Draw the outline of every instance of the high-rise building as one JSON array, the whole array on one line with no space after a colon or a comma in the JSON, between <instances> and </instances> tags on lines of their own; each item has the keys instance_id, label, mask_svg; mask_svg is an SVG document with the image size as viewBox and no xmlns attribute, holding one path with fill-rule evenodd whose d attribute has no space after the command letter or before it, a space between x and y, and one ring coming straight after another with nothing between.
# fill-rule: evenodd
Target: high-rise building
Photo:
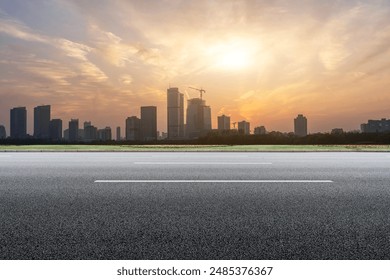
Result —
<instances>
[{"instance_id":1,"label":"high-rise building","mask_svg":"<svg viewBox=\"0 0 390 280\"><path fill-rule=\"evenodd\" d=\"M0 125L0 139L6 139L6 131L4 126L2 125Z\"/></svg>"},{"instance_id":2,"label":"high-rise building","mask_svg":"<svg viewBox=\"0 0 390 280\"><path fill-rule=\"evenodd\" d=\"M254 134L257 135L264 135L266 134L266 130L264 126L258 126L260 127L255 127L254 130Z\"/></svg>"},{"instance_id":3,"label":"high-rise building","mask_svg":"<svg viewBox=\"0 0 390 280\"><path fill-rule=\"evenodd\" d=\"M121 128L118 126L116 129L116 139L117 141L121 141Z\"/></svg>"},{"instance_id":4,"label":"high-rise building","mask_svg":"<svg viewBox=\"0 0 390 280\"><path fill-rule=\"evenodd\" d=\"M11 138L16 139L23 139L27 137L27 114L26 107L17 107L10 110L10 134Z\"/></svg>"},{"instance_id":5,"label":"high-rise building","mask_svg":"<svg viewBox=\"0 0 390 280\"><path fill-rule=\"evenodd\" d=\"M98 129L97 134L98 132L98 139L102 141L108 141L112 140L112 136L111 129L110 127L106 127L103 129Z\"/></svg>"},{"instance_id":6,"label":"high-rise building","mask_svg":"<svg viewBox=\"0 0 390 280\"><path fill-rule=\"evenodd\" d=\"M141 121L138 117L134 116L130 117L129 116L126 120L126 124L125 125L126 129L125 134L126 140L135 141L139 141L140 139L140 125Z\"/></svg>"},{"instance_id":7,"label":"high-rise building","mask_svg":"<svg viewBox=\"0 0 390 280\"><path fill-rule=\"evenodd\" d=\"M208 106L206 106L206 101L199 98L188 99L187 113L186 124L186 134L188 138L197 138L211 130L211 108Z\"/></svg>"},{"instance_id":8,"label":"high-rise building","mask_svg":"<svg viewBox=\"0 0 390 280\"><path fill-rule=\"evenodd\" d=\"M218 116L218 130L230 130L230 117L225 115L221 115L223 116Z\"/></svg>"},{"instance_id":9,"label":"high-rise building","mask_svg":"<svg viewBox=\"0 0 390 280\"><path fill-rule=\"evenodd\" d=\"M390 130L390 119L383 118L380 120L367 120L369 121L365 124L361 124L361 131L365 133L372 133L389 132Z\"/></svg>"},{"instance_id":10,"label":"high-rise building","mask_svg":"<svg viewBox=\"0 0 390 280\"><path fill-rule=\"evenodd\" d=\"M240 134L249 135L250 133L250 123L244 120L245 121L238 122L238 133Z\"/></svg>"},{"instance_id":11,"label":"high-rise building","mask_svg":"<svg viewBox=\"0 0 390 280\"><path fill-rule=\"evenodd\" d=\"M299 114L294 120L294 134L301 137L306 136L307 136L307 118L301 114Z\"/></svg>"},{"instance_id":12,"label":"high-rise building","mask_svg":"<svg viewBox=\"0 0 390 280\"><path fill-rule=\"evenodd\" d=\"M71 119L71 121L69 121L69 140L70 142L74 142L79 141L79 120L77 119Z\"/></svg>"},{"instance_id":13,"label":"high-rise building","mask_svg":"<svg viewBox=\"0 0 390 280\"><path fill-rule=\"evenodd\" d=\"M152 141L157 140L157 107L153 106L145 106L141 107L141 140L144 141Z\"/></svg>"},{"instance_id":14,"label":"high-rise building","mask_svg":"<svg viewBox=\"0 0 390 280\"><path fill-rule=\"evenodd\" d=\"M167 119L168 139L179 139L184 138L184 95L179 92L178 88L168 88L167 91Z\"/></svg>"},{"instance_id":15,"label":"high-rise building","mask_svg":"<svg viewBox=\"0 0 390 280\"><path fill-rule=\"evenodd\" d=\"M60 119L52 119L49 124L49 139L57 141L62 140L62 120Z\"/></svg>"},{"instance_id":16,"label":"high-rise building","mask_svg":"<svg viewBox=\"0 0 390 280\"><path fill-rule=\"evenodd\" d=\"M39 139L48 139L50 135L50 112L51 110L50 105L41 105L43 106L38 106L34 108L34 138Z\"/></svg>"}]
</instances>

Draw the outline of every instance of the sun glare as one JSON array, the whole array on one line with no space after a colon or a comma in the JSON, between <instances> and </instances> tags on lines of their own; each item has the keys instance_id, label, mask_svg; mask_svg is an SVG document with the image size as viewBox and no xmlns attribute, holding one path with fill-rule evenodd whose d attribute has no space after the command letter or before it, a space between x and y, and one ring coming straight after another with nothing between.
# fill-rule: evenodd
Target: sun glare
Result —
<instances>
[{"instance_id":1,"label":"sun glare","mask_svg":"<svg viewBox=\"0 0 390 280\"><path fill-rule=\"evenodd\" d=\"M238 49L237 50L233 49L234 50L229 50L224 53L222 53L219 59L219 66L229 68L235 69L239 69L243 68L248 65L249 65L249 58L247 53L242 50Z\"/></svg>"},{"instance_id":2,"label":"sun glare","mask_svg":"<svg viewBox=\"0 0 390 280\"><path fill-rule=\"evenodd\" d=\"M250 44L238 43L234 43L217 45L213 47L211 52L212 58L215 62L215 66L218 68L228 70L241 70L247 67L251 64L253 51L250 48Z\"/></svg>"}]
</instances>

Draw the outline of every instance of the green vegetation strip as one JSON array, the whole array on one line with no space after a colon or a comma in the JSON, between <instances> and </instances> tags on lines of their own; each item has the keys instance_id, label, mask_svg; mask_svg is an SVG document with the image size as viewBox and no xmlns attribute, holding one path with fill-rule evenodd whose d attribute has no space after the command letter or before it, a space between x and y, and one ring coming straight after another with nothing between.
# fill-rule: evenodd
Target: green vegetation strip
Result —
<instances>
[{"instance_id":1,"label":"green vegetation strip","mask_svg":"<svg viewBox=\"0 0 390 280\"><path fill-rule=\"evenodd\" d=\"M390 152L390 145L19 145L0 145L0 152L10 152L14 151L19 152L42 152L115 152L158 151L177 151L190 152L192 151L239 152L307 152L358 151L369 151L373 152L377 151Z\"/></svg>"}]
</instances>

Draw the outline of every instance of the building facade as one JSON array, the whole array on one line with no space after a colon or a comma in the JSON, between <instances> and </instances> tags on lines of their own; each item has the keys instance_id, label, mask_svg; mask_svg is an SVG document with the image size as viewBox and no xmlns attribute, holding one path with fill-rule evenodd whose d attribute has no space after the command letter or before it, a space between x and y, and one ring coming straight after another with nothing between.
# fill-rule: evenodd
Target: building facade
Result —
<instances>
[{"instance_id":1,"label":"building facade","mask_svg":"<svg viewBox=\"0 0 390 280\"><path fill-rule=\"evenodd\" d=\"M60 119L52 119L49 123L49 138L52 140L58 141L62 140L62 120Z\"/></svg>"},{"instance_id":2,"label":"building facade","mask_svg":"<svg viewBox=\"0 0 390 280\"><path fill-rule=\"evenodd\" d=\"M212 129L211 124L211 108L208 106L206 106L206 101L199 98L188 99L187 113L186 120L186 134L187 138L192 139L197 138L205 134Z\"/></svg>"},{"instance_id":3,"label":"building facade","mask_svg":"<svg viewBox=\"0 0 390 280\"><path fill-rule=\"evenodd\" d=\"M71 119L71 121L69 121L69 128L68 132L69 136L68 137L70 142L74 142L79 141L79 120L77 119Z\"/></svg>"},{"instance_id":4,"label":"building facade","mask_svg":"<svg viewBox=\"0 0 390 280\"><path fill-rule=\"evenodd\" d=\"M168 88L167 91L167 123L168 139L180 139L184 138L184 95L180 93L178 88Z\"/></svg>"},{"instance_id":5,"label":"building facade","mask_svg":"<svg viewBox=\"0 0 390 280\"><path fill-rule=\"evenodd\" d=\"M390 132L390 119L383 118L380 120L368 120L368 122L364 124L361 124L361 131L364 133L373 133Z\"/></svg>"},{"instance_id":6,"label":"building facade","mask_svg":"<svg viewBox=\"0 0 390 280\"><path fill-rule=\"evenodd\" d=\"M307 118L301 114L299 114L294 120L294 134L297 136L302 137L307 136Z\"/></svg>"},{"instance_id":7,"label":"building facade","mask_svg":"<svg viewBox=\"0 0 390 280\"><path fill-rule=\"evenodd\" d=\"M140 131L141 121L138 117L134 116L130 117L129 116L126 120L125 127L125 134L126 140L133 141L140 141Z\"/></svg>"},{"instance_id":8,"label":"building facade","mask_svg":"<svg viewBox=\"0 0 390 280\"><path fill-rule=\"evenodd\" d=\"M0 139L6 139L6 131L4 126L2 125L0 125Z\"/></svg>"},{"instance_id":9,"label":"building facade","mask_svg":"<svg viewBox=\"0 0 390 280\"><path fill-rule=\"evenodd\" d=\"M157 140L157 107L155 106L145 106L141 107L141 140L144 141L153 141Z\"/></svg>"},{"instance_id":10,"label":"building facade","mask_svg":"<svg viewBox=\"0 0 390 280\"><path fill-rule=\"evenodd\" d=\"M17 107L10 110L10 137L14 139L25 139L27 136L27 114L26 107Z\"/></svg>"},{"instance_id":11,"label":"building facade","mask_svg":"<svg viewBox=\"0 0 390 280\"><path fill-rule=\"evenodd\" d=\"M90 142L95 141L98 139L97 128L90 123L92 122L84 122L84 141L86 142Z\"/></svg>"},{"instance_id":12,"label":"building facade","mask_svg":"<svg viewBox=\"0 0 390 280\"><path fill-rule=\"evenodd\" d=\"M50 105L41 105L43 106L38 106L34 108L34 138L39 139L48 139L50 136L50 119L51 109Z\"/></svg>"},{"instance_id":13,"label":"building facade","mask_svg":"<svg viewBox=\"0 0 390 280\"><path fill-rule=\"evenodd\" d=\"M242 122L238 122L238 132L239 134L248 135L250 134L250 123L246 121L240 121Z\"/></svg>"},{"instance_id":14,"label":"building facade","mask_svg":"<svg viewBox=\"0 0 390 280\"><path fill-rule=\"evenodd\" d=\"M223 116L218 116L218 130L222 130L220 131L226 130L230 130L230 117L225 115L221 115Z\"/></svg>"},{"instance_id":15,"label":"building facade","mask_svg":"<svg viewBox=\"0 0 390 280\"><path fill-rule=\"evenodd\" d=\"M116 129L116 141L121 141L121 129L122 128L118 127Z\"/></svg>"}]
</instances>

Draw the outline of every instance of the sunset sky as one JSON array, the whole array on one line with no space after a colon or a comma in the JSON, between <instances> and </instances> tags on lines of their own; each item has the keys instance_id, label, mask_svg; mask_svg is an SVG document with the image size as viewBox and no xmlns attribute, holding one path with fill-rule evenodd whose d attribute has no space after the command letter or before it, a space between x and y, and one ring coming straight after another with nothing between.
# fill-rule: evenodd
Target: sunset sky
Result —
<instances>
[{"instance_id":1,"label":"sunset sky","mask_svg":"<svg viewBox=\"0 0 390 280\"><path fill-rule=\"evenodd\" d=\"M169 86L176 87L189 98L198 97L198 92L187 87L201 87L205 89L204 99L211 106L213 125L215 129L217 116L223 113L231 116L232 122L244 120L250 121L252 131L255 126L264 125L268 131L276 130L288 132L293 130L293 118L300 113L308 117L308 132L328 131L339 126L347 130L359 129L360 124L370 119L390 118L390 0L376 1L331 0L327 1L293 0L276 1L182 0L90 0L0 0L0 124L5 125L9 136L9 109L18 106L26 106L28 111L28 133L33 131L33 106L52 104L52 118L62 118L66 129L70 118L79 118L81 123L88 120L98 127L124 127L126 117L140 114L139 106L158 106L158 131L166 131L166 90Z\"/></svg>"}]
</instances>

